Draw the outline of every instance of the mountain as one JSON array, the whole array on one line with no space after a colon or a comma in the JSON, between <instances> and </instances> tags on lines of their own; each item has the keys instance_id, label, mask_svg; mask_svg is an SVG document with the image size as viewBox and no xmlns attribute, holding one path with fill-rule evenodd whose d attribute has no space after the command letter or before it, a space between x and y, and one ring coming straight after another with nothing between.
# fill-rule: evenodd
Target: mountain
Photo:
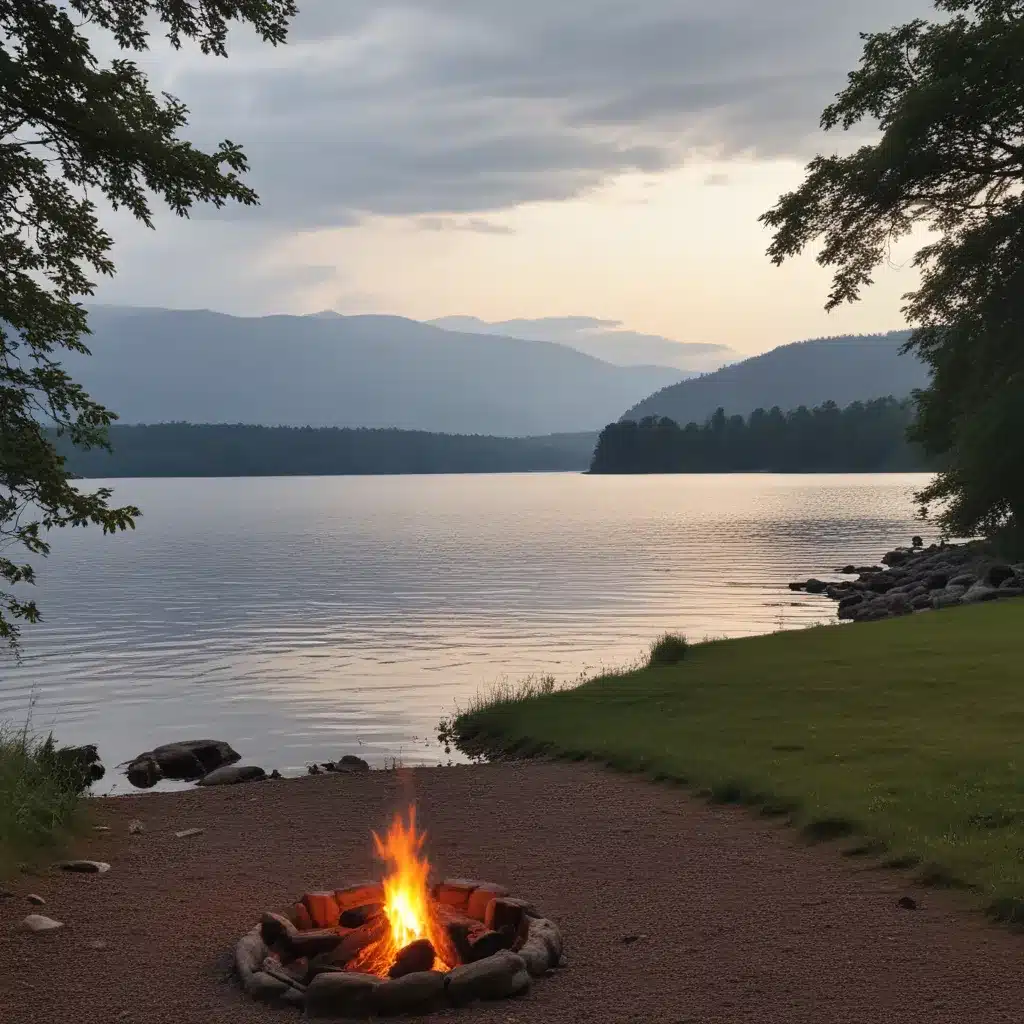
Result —
<instances>
[{"instance_id":1,"label":"mountain","mask_svg":"<svg viewBox=\"0 0 1024 1024\"><path fill-rule=\"evenodd\" d=\"M637 421L648 416L665 416L682 425L692 422L702 423L720 407L730 414L746 415L755 409L778 406L783 410L816 406L830 400L842 407L856 401L891 396L901 399L928 382L926 367L913 355L901 355L899 350L911 333L905 330L878 335L860 335L818 339L788 344L705 375L663 388L629 409L620 419Z\"/></svg>"},{"instance_id":2,"label":"mountain","mask_svg":"<svg viewBox=\"0 0 1024 1024\"><path fill-rule=\"evenodd\" d=\"M450 433L518 436L596 430L646 393L681 379L678 371L668 368L629 368L613 366L554 343L458 333L394 316L276 316L245 318L205 311L98 306L89 309L91 358L68 354L67 369L94 397L118 413L122 423L239 423L292 426L387 427Z\"/></svg>"},{"instance_id":3,"label":"mountain","mask_svg":"<svg viewBox=\"0 0 1024 1024\"><path fill-rule=\"evenodd\" d=\"M684 371L689 376L716 369L738 358L738 354L724 345L681 342L657 335L645 334L621 329L621 322L581 316L555 317L487 322L471 316L449 316L428 322L443 329L478 334L494 334L563 344L614 365L627 366L652 365L670 367Z\"/></svg>"}]
</instances>

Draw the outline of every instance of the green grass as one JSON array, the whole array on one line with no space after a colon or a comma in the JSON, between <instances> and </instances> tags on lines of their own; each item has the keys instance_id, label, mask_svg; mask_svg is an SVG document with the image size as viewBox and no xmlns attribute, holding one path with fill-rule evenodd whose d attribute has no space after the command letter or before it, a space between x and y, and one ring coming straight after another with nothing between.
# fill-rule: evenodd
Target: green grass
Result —
<instances>
[{"instance_id":1,"label":"green grass","mask_svg":"<svg viewBox=\"0 0 1024 1024\"><path fill-rule=\"evenodd\" d=\"M764 813L788 814L811 840L858 836L871 852L887 851L890 864L915 865L923 882L974 888L995 915L1024 922L1024 600L843 627L828 627L689 646L685 660L673 666L651 665L559 692L491 695L457 717L451 727L464 748L491 751L544 751L578 759L592 757L614 767L686 784L713 800L759 806Z\"/></svg>"},{"instance_id":2,"label":"green grass","mask_svg":"<svg viewBox=\"0 0 1024 1024\"><path fill-rule=\"evenodd\" d=\"M684 660L689 646L687 641L684 637L673 634L665 634L651 645L648 661L648 667L653 667L674 665Z\"/></svg>"},{"instance_id":3,"label":"green grass","mask_svg":"<svg viewBox=\"0 0 1024 1024\"><path fill-rule=\"evenodd\" d=\"M79 799L77 779L53 754L52 740L38 740L31 735L27 728L15 729L0 723L0 878L11 875L22 864L32 865L45 854L59 850L75 820Z\"/></svg>"}]
</instances>

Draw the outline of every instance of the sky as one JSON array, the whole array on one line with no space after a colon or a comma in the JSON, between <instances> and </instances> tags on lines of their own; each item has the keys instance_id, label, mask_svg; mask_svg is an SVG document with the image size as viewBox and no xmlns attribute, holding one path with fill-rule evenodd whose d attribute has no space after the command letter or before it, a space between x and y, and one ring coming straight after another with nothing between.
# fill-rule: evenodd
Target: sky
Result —
<instances>
[{"instance_id":1,"label":"sky","mask_svg":"<svg viewBox=\"0 0 1024 1024\"><path fill-rule=\"evenodd\" d=\"M898 249L859 304L824 313L828 276L809 253L776 269L764 255L770 236L756 218L799 183L805 163L818 152L843 152L871 138L870 129L822 134L819 116L858 61L861 32L880 30L931 12L927 0L522 0L301 0L288 45L271 49L245 29L233 33L227 61L186 48L174 55L158 36L140 60L156 85L185 101L192 112L190 138L206 146L227 138L245 146L261 207L196 211L188 221L159 215L154 232L110 214L119 274L97 292L97 301L217 310L244 315L315 312L386 313L424 319L466 314L486 320L584 316L616 321L631 330L754 353L802 338L903 327L901 296L915 286L911 242Z\"/></svg>"}]
</instances>

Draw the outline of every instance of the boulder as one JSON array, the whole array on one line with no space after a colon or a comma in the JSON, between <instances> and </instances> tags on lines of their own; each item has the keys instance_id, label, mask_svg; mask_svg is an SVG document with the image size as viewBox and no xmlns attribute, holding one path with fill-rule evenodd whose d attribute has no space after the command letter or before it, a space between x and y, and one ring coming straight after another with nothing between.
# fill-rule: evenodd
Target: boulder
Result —
<instances>
[{"instance_id":1,"label":"boulder","mask_svg":"<svg viewBox=\"0 0 1024 1024\"><path fill-rule=\"evenodd\" d=\"M445 985L443 973L431 971L409 973L400 979L391 980L379 985L373 992L373 1010L380 1015L388 1015L429 1011L442 1001Z\"/></svg>"},{"instance_id":2,"label":"boulder","mask_svg":"<svg viewBox=\"0 0 1024 1024\"><path fill-rule=\"evenodd\" d=\"M272 1003L277 1001L289 991L291 987L288 983L279 978L261 970L251 973L244 981L244 986L248 994L253 998L259 1001Z\"/></svg>"},{"instance_id":3,"label":"boulder","mask_svg":"<svg viewBox=\"0 0 1024 1024\"><path fill-rule=\"evenodd\" d=\"M477 999L500 999L519 994L529 987L529 977L524 960L518 955L506 950L478 962L457 967L447 975L447 990L450 1000L457 1005L463 1005Z\"/></svg>"},{"instance_id":4,"label":"boulder","mask_svg":"<svg viewBox=\"0 0 1024 1024\"><path fill-rule=\"evenodd\" d=\"M305 1001L306 1015L310 1018L364 1017L374 1013L376 989L382 985L381 979L372 975L355 972L321 972L311 982L306 992Z\"/></svg>"},{"instance_id":5,"label":"boulder","mask_svg":"<svg viewBox=\"0 0 1024 1024\"><path fill-rule=\"evenodd\" d=\"M823 593L828 585L824 582L814 578L810 578L804 585L805 591L810 594L819 594Z\"/></svg>"},{"instance_id":6,"label":"boulder","mask_svg":"<svg viewBox=\"0 0 1024 1024\"><path fill-rule=\"evenodd\" d=\"M998 588L1005 581L1012 578L1015 574L1011 566L1003 564L995 564L990 567L985 575L985 581L989 586Z\"/></svg>"},{"instance_id":7,"label":"boulder","mask_svg":"<svg viewBox=\"0 0 1024 1024\"><path fill-rule=\"evenodd\" d=\"M153 787L163 777L159 764L148 754L137 758L130 763L126 771L126 775L130 783L137 788L147 789Z\"/></svg>"},{"instance_id":8,"label":"boulder","mask_svg":"<svg viewBox=\"0 0 1024 1024\"><path fill-rule=\"evenodd\" d=\"M994 587L983 581L979 581L969 588L962 596L962 602L968 604L979 603L995 599L999 594L998 588Z\"/></svg>"},{"instance_id":9,"label":"boulder","mask_svg":"<svg viewBox=\"0 0 1024 1024\"><path fill-rule=\"evenodd\" d=\"M159 746L136 757L129 765L126 773L130 782L139 788L149 788L162 778L184 781L195 781L225 765L235 764L241 757L227 742L214 740L187 740Z\"/></svg>"},{"instance_id":10,"label":"boulder","mask_svg":"<svg viewBox=\"0 0 1024 1024\"><path fill-rule=\"evenodd\" d=\"M977 583L977 576L972 573L961 573L951 578L948 583L947 587L957 586L965 589Z\"/></svg>"},{"instance_id":11,"label":"boulder","mask_svg":"<svg viewBox=\"0 0 1024 1024\"><path fill-rule=\"evenodd\" d=\"M345 754L337 764L344 770L353 771L369 771L371 766L363 759L355 755Z\"/></svg>"},{"instance_id":12,"label":"boulder","mask_svg":"<svg viewBox=\"0 0 1024 1024\"><path fill-rule=\"evenodd\" d=\"M216 769L206 774L197 781L199 786L208 786L231 785L252 781L264 781L267 777L263 768L256 766L228 765Z\"/></svg>"},{"instance_id":13,"label":"boulder","mask_svg":"<svg viewBox=\"0 0 1024 1024\"><path fill-rule=\"evenodd\" d=\"M268 949L258 929L242 937L235 946L235 964L238 975L244 983L253 973L259 970L268 953Z\"/></svg>"},{"instance_id":14,"label":"boulder","mask_svg":"<svg viewBox=\"0 0 1024 1024\"><path fill-rule=\"evenodd\" d=\"M1010 587L1002 586L994 593L994 598L1000 600L1024 596L1024 587Z\"/></svg>"},{"instance_id":15,"label":"boulder","mask_svg":"<svg viewBox=\"0 0 1024 1024\"><path fill-rule=\"evenodd\" d=\"M473 963L491 956L501 950L511 949L516 936L515 930L506 928L499 931L489 929L485 927L469 938L469 947L468 954L465 958L465 962Z\"/></svg>"},{"instance_id":16,"label":"boulder","mask_svg":"<svg viewBox=\"0 0 1024 1024\"><path fill-rule=\"evenodd\" d=\"M949 581L949 577L948 573L942 572L935 572L929 574L924 582L925 586L930 590L939 590L945 588Z\"/></svg>"},{"instance_id":17,"label":"boulder","mask_svg":"<svg viewBox=\"0 0 1024 1024\"><path fill-rule=\"evenodd\" d=\"M956 584L952 581L946 588L932 596L932 606L937 609L954 606L960 604L967 588L965 586Z\"/></svg>"}]
</instances>

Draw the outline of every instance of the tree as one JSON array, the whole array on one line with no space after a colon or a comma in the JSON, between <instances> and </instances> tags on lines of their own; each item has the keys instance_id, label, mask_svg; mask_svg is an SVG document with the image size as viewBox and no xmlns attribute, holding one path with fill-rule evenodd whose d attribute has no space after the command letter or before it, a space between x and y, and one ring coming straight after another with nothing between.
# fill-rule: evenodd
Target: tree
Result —
<instances>
[{"instance_id":1,"label":"tree","mask_svg":"<svg viewBox=\"0 0 1024 1024\"><path fill-rule=\"evenodd\" d=\"M128 212L152 228L151 196L163 200L176 215L185 217L196 202L257 204L257 195L240 180L248 165L240 147L229 140L207 153L178 136L187 123L188 109L172 95L155 96L137 65L124 57L101 64L89 45L97 30L107 32L122 51L148 50L151 27L162 25L172 48L196 41L204 54L225 57L228 26L247 21L267 43L280 44L296 8L289 0L0 0L0 550L13 547L41 557L51 550L46 532L55 527L95 525L110 533L132 527L139 509L109 507L110 490L81 491L71 483L50 432L81 448L108 447L107 428L116 416L91 398L60 366L61 351L89 352L82 339L88 332L86 313L79 300L94 293L93 275L113 275L112 239L100 225L97 201ZM17 652L19 622L39 619L36 603L0 589L0 638ZM33 565L0 555L0 585L33 583Z\"/></svg>"},{"instance_id":2,"label":"tree","mask_svg":"<svg viewBox=\"0 0 1024 1024\"><path fill-rule=\"evenodd\" d=\"M807 167L805 181L760 219L775 231L768 253L777 265L821 238L818 263L834 271L826 309L856 300L895 241L921 224L939 236L918 250L913 264L921 270L921 286L905 296L904 314L915 329L905 348L918 354L931 368L930 386L917 394L917 419L911 433L931 454L942 455L945 468L918 496L923 515L939 503L938 520L947 536L990 534L1024 528L1024 447L1020 443L1024 396L1024 0L934 0L943 21L916 20L886 32L867 35L859 67L821 119L823 129L848 129L863 121L877 121L882 138L846 156L817 157Z\"/></svg>"}]
</instances>

